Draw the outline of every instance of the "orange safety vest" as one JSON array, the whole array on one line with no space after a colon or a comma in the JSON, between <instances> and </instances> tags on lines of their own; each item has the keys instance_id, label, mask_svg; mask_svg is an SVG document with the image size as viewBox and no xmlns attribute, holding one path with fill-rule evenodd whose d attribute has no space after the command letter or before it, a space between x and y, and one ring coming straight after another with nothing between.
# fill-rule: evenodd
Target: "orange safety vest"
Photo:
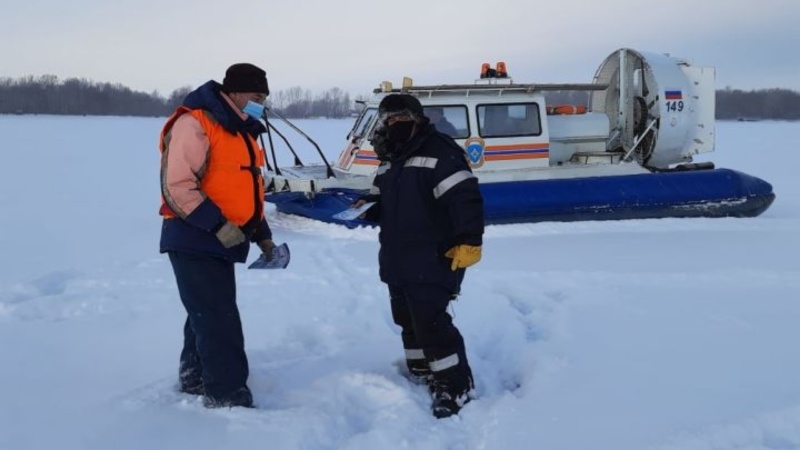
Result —
<instances>
[{"instance_id":1,"label":"orange safety vest","mask_svg":"<svg viewBox=\"0 0 800 450\"><path fill-rule=\"evenodd\" d=\"M240 226L246 227L246 231L252 232L264 216L263 208L264 200L264 181L261 170L265 163L264 155L255 139L249 133L232 134L221 126L212 116L203 110L180 107L167 121L161 133L159 146L162 154L166 149L165 139L177 119L185 113L190 114L199 121L209 140L209 154L205 171L200 181L201 190L218 206L225 217ZM166 219L178 217L167 204L162 194L160 213Z\"/></svg>"}]
</instances>

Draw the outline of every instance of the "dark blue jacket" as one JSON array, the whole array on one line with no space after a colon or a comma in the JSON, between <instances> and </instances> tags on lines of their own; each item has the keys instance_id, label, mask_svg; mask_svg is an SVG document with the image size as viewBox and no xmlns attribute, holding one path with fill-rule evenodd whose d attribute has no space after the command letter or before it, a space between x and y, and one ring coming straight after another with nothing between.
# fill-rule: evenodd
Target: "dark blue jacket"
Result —
<instances>
[{"instance_id":1,"label":"dark blue jacket","mask_svg":"<svg viewBox=\"0 0 800 450\"><path fill-rule=\"evenodd\" d=\"M163 221L159 252L177 251L219 257L234 262L245 262L249 252L250 242L245 242L228 249L224 248L216 236L216 231L226 222L219 208L207 197L196 209L184 219L174 218ZM263 124L259 121L249 117L244 121L220 95L220 84L214 81L210 81L188 94L183 103L187 108L207 110L221 126L232 134L247 133L255 137L265 131ZM249 240L253 242L271 238L271 230L263 217L259 222L242 228ZM219 150L213 148L209 151Z\"/></svg>"},{"instance_id":2,"label":"dark blue jacket","mask_svg":"<svg viewBox=\"0 0 800 450\"><path fill-rule=\"evenodd\" d=\"M481 245L484 228L483 201L477 181L470 169L463 150L451 138L436 131L433 125L427 125L397 152L396 156L380 165L373 183L373 193L365 199L379 202L368 211L367 219L380 221L379 241L381 245L379 257L381 280L388 284L402 285L415 284L439 284L457 293L464 274L463 268L453 272L450 268L452 259L443 256L447 250L458 244Z\"/></svg>"}]
</instances>

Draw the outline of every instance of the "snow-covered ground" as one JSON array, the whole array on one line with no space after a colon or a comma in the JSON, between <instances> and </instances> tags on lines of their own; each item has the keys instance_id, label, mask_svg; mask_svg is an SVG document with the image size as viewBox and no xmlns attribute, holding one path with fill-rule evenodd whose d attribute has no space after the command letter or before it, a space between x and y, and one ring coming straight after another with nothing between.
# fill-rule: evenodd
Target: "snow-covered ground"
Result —
<instances>
[{"instance_id":1,"label":"snow-covered ground","mask_svg":"<svg viewBox=\"0 0 800 450\"><path fill-rule=\"evenodd\" d=\"M800 177L800 123L718 123L717 152L705 159L767 179L774 185L778 199L764 215L750 219L673 219L606 222L524 224L487 227L483 261L468 273L462 296L453 308L476 376L479 398L453 419L433 419L424 387L412 386L398 374L396 364L402 354L398 328L391 321L385 288L378 280L376 230L351 230L267 211L277 240L291 245L293 260L287 271L250 271L238 266L239 299L251 368L250 383L259 409L205 410L197 398L174 392L184 316L167 258L159 253L157 136L164 119L0 116L2 163L0 187L0 449L571 449L800 449ZM297 122L335 158L349 128L349 121L318 120Z\"/></svg>"}]
</instances>

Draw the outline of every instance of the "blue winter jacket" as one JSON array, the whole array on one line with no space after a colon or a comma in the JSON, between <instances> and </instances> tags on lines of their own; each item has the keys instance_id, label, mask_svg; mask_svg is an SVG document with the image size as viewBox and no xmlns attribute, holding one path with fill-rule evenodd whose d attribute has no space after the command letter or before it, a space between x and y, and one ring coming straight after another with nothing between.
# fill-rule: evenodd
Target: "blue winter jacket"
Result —
<instances>
[{"instance_id":1,"label":"blue winter jacket","mask_svg":"<svg viewBox=\"0 0 800 450\"><path fill-rule=\"evenodd\" d=\"M186 219L176 218L163 220L160 244L160 253L175 251L218 257L234 262L245 262L249 252L250 243L271 238L271 231L264 217L260 222L243 229L249 241L227 249L220 242L215 234L216 229L225 222L219 222L220 210L210 199L205 199ZM242 132L257 136L265 131L264 125L259 121L249 117L244 121L220 95L221 84L211 80L188 94L183 103L187 108L204 110L211 114L222 127L233 134ZM211 152L220 150L212 148Z\"/></svg>"},{"instance_id":2,"label":"blue winter jacket","mask_svg":"<svg viewBox=\"0 0 800 450\"><path fill-rule=\"evenodd\" d=\"M483 201L476 177L472 174L463 150L450 137L436 131L433 125L427 125L397 152L397 156L380 164L374 180L371 195L365 199L379 202L368 211L367 218L380 222L379 240L381 244L379 258L381 280L388 284L402 285L415 284L439 284L458 294L464 270L451 271L451 259L444 256L447 250L458 244L481 245L484 228Z\"/></svg>"}]
</instances>

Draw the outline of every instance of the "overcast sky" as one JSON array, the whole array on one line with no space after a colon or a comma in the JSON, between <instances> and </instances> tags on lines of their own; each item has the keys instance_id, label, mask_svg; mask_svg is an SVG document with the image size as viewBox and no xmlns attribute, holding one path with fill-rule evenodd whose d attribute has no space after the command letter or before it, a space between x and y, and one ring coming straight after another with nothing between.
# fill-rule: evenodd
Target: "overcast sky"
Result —
<instances>
[{"instance_id":1,"label":"overcast sky","mask_svg":"<svg viewBox=\"0 0 800 450\"><path fill-rule=\"evenodd\" d=\"M699 65L717 68L717 86L750 89L777 87L800 89L800 0L490 0L406 0L386 3L379 0L296 0L279 2L266 0L12 0L3 5L0 20L0 77L53 74L61 79L76 77L123 84L135 90L158 91L164 96L180 86L196 86L210 79L221 80L229 64L247 61L266 69L272 90L298 86L316 91L339 87L355 94L367 94L384 79L398 83L404 75L413 77L415 84L472 82L477 76L481 62L505 61L515 82L589 82L603 59L620 47L684 57Z\"/></svg>"}]
</instances>

